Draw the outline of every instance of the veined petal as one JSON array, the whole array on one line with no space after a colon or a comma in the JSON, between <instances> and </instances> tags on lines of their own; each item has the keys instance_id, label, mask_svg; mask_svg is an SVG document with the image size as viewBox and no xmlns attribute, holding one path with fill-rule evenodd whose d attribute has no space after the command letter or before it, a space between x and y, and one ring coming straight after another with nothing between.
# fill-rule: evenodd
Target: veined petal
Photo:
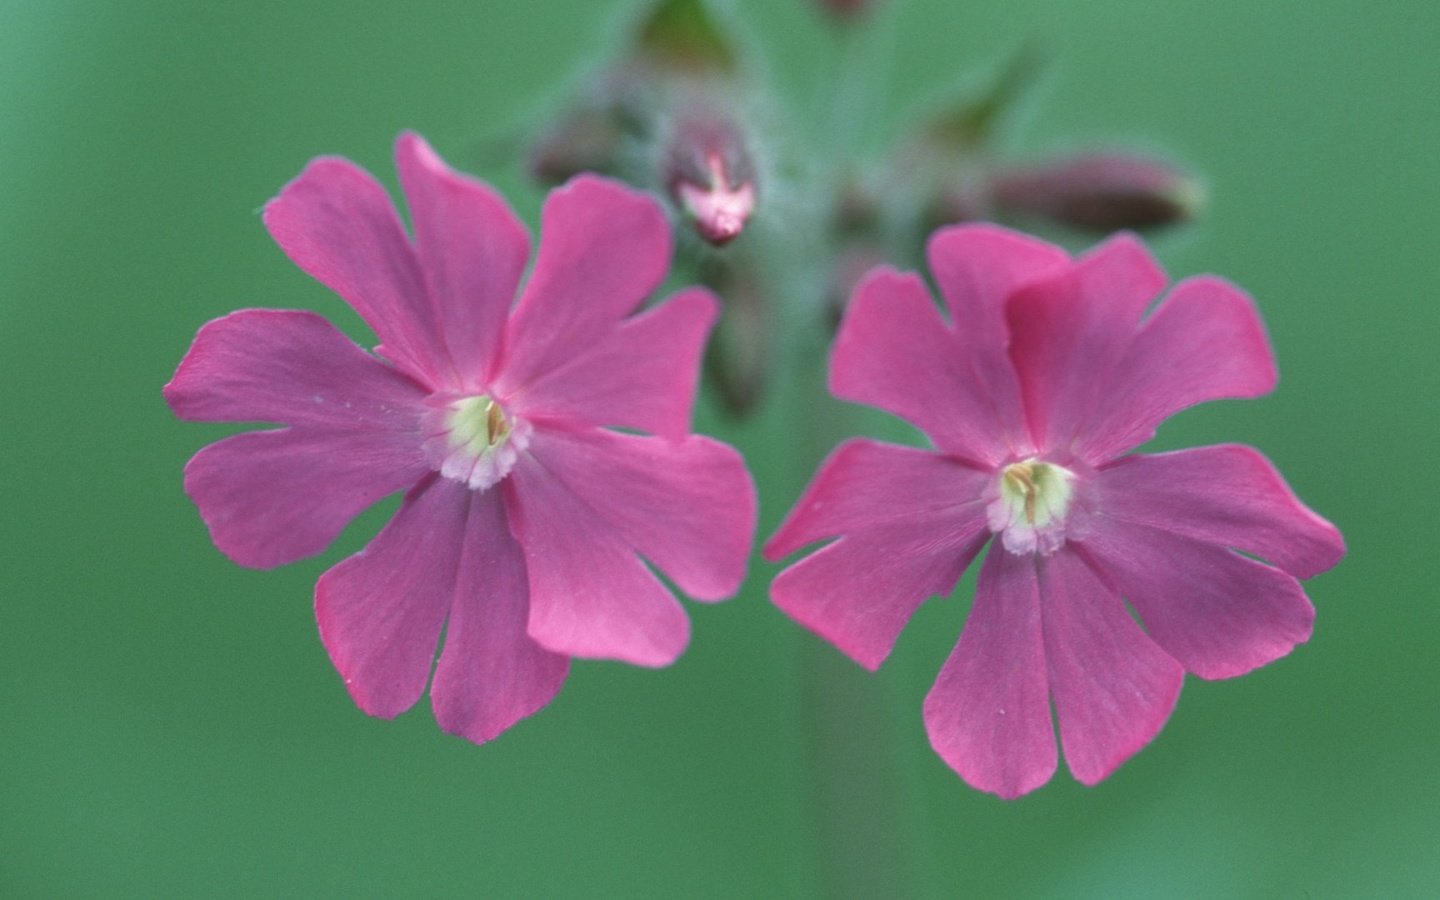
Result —
<instances>
[{"instance_id":1,"label":"veined petal","mask_svg":"<svg viewBox=\"0 0 1440 900\"><path fill-rule=\"evenodd\" d=\"M443 624L451 607L460 565L471 492L445 479L431 475L408 493L397 514L367 547L323 573L316 585L315 608L321 638L354 701L368 714L389 719L411 707L424 691Z\"/></svg>"},{"instance_id":2,"label":"veined petal","mask_svg":"<svg viewBox=\"0 0 1440 900\"><path fill-rule=\"evenodd\" d=\"M604 335L659 286L670 260L671 242L669 225L659 205L649 197L602 178L585 175L550 193L542 213L541 243L531 277L506 329L505 356L498 382L501 393L512 394L588 349L597 335Z\"/></svg>"},{"instance_id":3,"label":"veined petal","mask_svg":"<svg viewBox=\"0 0 1440 900\"><path fill-rule=\"evenodd\" d=\"M529 603L527 579L522 550L509 532L499 491L471 492L469 512L463 527L463 541L442 653L436 668L430 694L439 727L478 744L489 741L523 718L546 706L558 692L568 673L568 658L542 649L526 633Z\"/></svg>"},{"instance_id":4,"label":"veined petal","mask_svg":"<svg viewBox=\"0 0 1440 900\"><path fill-rule=\"evenodd\" d=\"M939 535L924 525L890 525L843 537L798 561L780 573L771 584L771 600L793 620L828 641L867 669L876 670L890 653L901 631L919 606L931 596L948 594L989 537L982 516L979 522L982 530L962 540L960 535Z\"/></svg>"},{"instance_id":5,"label":"veined petal","mask_svg":"<svg viewBox=\"0 0 1440 900\"><path fill-rule=\"evenodd\" d=\"M753 538L757 515L755 489L741 457L732 447L696 434L677 441L598 430L556 431L537 429L528 450L534 459L587 510L596 525L648 559L694 599L713 601L733 595L743 580Z\"/></svg>"},{"instance_id":6,"label":"veined petal","mask_svg":"<svg viewBox=\"0 0 1440 900\"><path fill-rule=\"evenodd\" d=\"M938 230L927 245L928 264L948 309L964 354L984 386L1013 454L1018 457L1031 455L1036 448L1030 435L1015 368L1007 352L1010 337L1004 309L1010 296L1026 285L1055 276L1071 265L1069 255L1059 247L1020 233L986 224L965 224Z\"/></svg>"},{"instance_id":7,"label":"veined petal","mask_svg":"<svg viewBox=\"0 0 1440 900\"><path fill-rule=\"evenodd\" d=\"M687 615L667 588L653 575L619 533L530 454L525 455L502 486L505 490L507 518L525 554L530 590L528 635L546 650L571 656L615 659L643 666L659 667L672 663L688 645L690 626Z\"/></svg>"},{"instance_id":8,"label":"veined petal","mask_svg":"<svg viewBox=\"0 0 1440 900\"><path fill-rule=\"evenodd\" d=\"M1253 448L1237 445L1220 445L1153 455L1133 454L1097 470L1096 479L1105 517L1176 533L1196 540L1257 555L1298 578L1309 578L1336 565L1346 550L1343 539L1336 527L1301 503L1269 460Z\"/></svg>"},{"instance_id":9,"label":"veined petal","mask_svg":"<svg viewBox=\"0 0 1440 900\"><path fill-rule=\"evenodd\" d=\"M262 219L276 242L297 266L337 293L358 312L381 340L380 352L402 369L432 388L453 383L453 371L438 331L436 317L415 255L386 191L369 173L344 158L317 157L265 207Z\"/></svg>"},{"instance_id":10,"label":"veined petal","mask_svg":"<svg viewBox=\"0 0 1440 900\"><path fill-rule=\"evenodd\" d=\"M414 433L416 442L425 391L407 377L366 353L320 315L301 311L250 309L231 313L203 325L163 395L179 418L196 421L267 422L295 425L312 425L345 430Z\"/></svg>"},{"instance_id":11,"label":"veined petal","mask_svg":"<svg viewBox=\"0 0 1440 900\"><path fill-rule=\"evenodd\" d=\"M945 324L927 289L916 275L882 267L871 272L857 288L849 304L832 351L829 387L836 397L881 408L911 422L928 434L940 450L965 459L992 466L1013 453L1017 444L1026 440L1017 404L1006 410L1005 380L995 383L976 366L985 361L984 355L970 352L975 348ZM1013 421L1022 427L1019 433L1006 428ZM1008 400L1014 404L1013 375Z\"/></svg>"},{"instance_id":12,"label":"veined petal","mask_svg":"<svg viewBox=\"0 0 1440 900\"><path fill-rule=\"evenodd\" d=\"M1082 545L1135 608L1153 641L1197 676L1209 679L1236 677L1285 655L1311 635L1315 611L1294 577L1223 548L1199 542L1170 532L1098 516L1092 532Z\"/></svg>"},{"instance_id":13,"label":"veined petal","mask_svg":"<svg viewBox=\"0 0 1440 900\"><path fill-rule=\"evenodd\" d=\"M542 372L532 384L514 387L508 397L522 415L533 418L557 418L572 424L634 428L677 439L688 433L705 340L719 313L718 303L708 291L697 288L682 291L653 309L621 322L575 350L573 358L555 368Z\"/></svg>"},{"instance_id":14,"label":"veined petal","mask_svg":"<svg viewBox=\"0 0 1440 900\"><path fill-rule=\"evenodd\" d=\"M915 524L934 530L941 540L941 532L956 528L969 532L974 516L983 524L985 518L982 495L992 475L931 451L856 438L844 442L824 460L811 483L764 548L764 558L775 561L815 541L887 526Z\"/></svg>"},{"instance_id":15,"label":"veined petal","mask_svg":"<svg viewBox=\"0 0 1440 900\"><path fill-rule=\"evenodd\" d=\"M938 755L970 785L1012 800L1048 782L1057 765L1057 749L1050 708L1039 590L1035 558L1010 553L996 543L989 552L979 574L975 599L958 643L941 670L924 703L924 718L930 741Z\"/></svg>"},{"instance_id":16,"label":"veined petal","mask_svg":"<svg viewBox=\"0 0 1440 900\"><path fill-rule=\"evenodd\" d=\"M927 243L928 264L958 330L976 335L979 341L1002 349L1007 338L1004 319L1004 307L1011 294L1024 285L1056 275L1070 264L1070 256L1061 248L1024 234L987 224L965 224L939 229Z\"/></svg>"},{"instance_id":17,"label":"veined petal","mask_svg":"<svg viewBox=\"0 0 1440 900\"><path fill-rule=\"evenodd\" d=\"M198 452L185 467L185 490L197 506L216 546L237 564L257 568L270 568L322 552L355 516L380 499L409 486L428 471L419 442L408 435L301 427L239 434L210 445Z\"/></svg>"},{"instance_id":18,"label":"veined petal","mask_svg":"<svg viewBox=\"0 0 1440 900\"><path fill-rule=\"evenodd\" d=\"M912 613L930 596L948 594L989 535L982 494L987 475L932 452L856 439L843 444L822 465L816 477L763 550L767 559L776 560L816 540L840 536L839 540L796 562L779 574L771 584L772 601L796 621L832 643L862 665L873 670L884 661Z\"/></svg>"},{"instance_id":19,"label":"veined petal","mask_svg":"<svg viewBox=\"0 0 1440 900\"><path fill-rule=\"evenodd\" d=\"M408 132L398 137L395 150L398 171L410 210L415 236L415 246L435 307L439 329L461 381L457 388L473 390L488 383L498 355L501 335L530 253L529 235L503 198L486 184L451 170L420 135Z\"/></svg>"},{"instance_id":20,"label":"veined petal","mask_svg":"<svg viewBox=\"0 0 1440 900\"><path fill-rule=\"evenodd\" d=\"M1237 287L1210 275L1183 280L1146 320L1107 385L1090 423L1083 429L1076 451L1096 465L1148 440L1165 418L1187 407L1213 399L1255 397L1273 390L1277 377L1273 355L1253 301Z\"/></svg>"},{"instance_id":21,"label":"veined petal","mask_svg":"<svg viewBox=\"0 0 1440 900\"><path fill-rule=\"evenodd\" d=\"M1023 287L1010 298L1006 312L1011 337L1010 354L1018 374L1030 428L1038 446L1053 451L1069 447L1081 428L1101 402L1111 376L1133 341L1142 312L1164 287L1167 277L1137 238L1122 234L1099 246L1058 276Z\"/></svg>"},{"instance_id":22,"label":"veined petal","mask_svg":"<svg viewBox=\"0 0 1440 900\"><path fill-rule=\"evenodd\" d=\"M1178 699L1184 672L1181 664L1158 647L1129 616L1118 593L1100 580L1070 545L1040 560L1040 591L1044 612L1044 634L1050 686L1054 698L1064 756L1073 775L1084 784L1095 785L1157 735Z\"/></svg>"}]
</instances>

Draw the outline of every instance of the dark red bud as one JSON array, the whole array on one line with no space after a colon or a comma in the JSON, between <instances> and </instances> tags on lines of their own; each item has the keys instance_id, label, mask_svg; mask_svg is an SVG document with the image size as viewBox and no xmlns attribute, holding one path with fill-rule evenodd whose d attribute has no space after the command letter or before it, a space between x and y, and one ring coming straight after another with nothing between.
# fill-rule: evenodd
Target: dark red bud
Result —
<instances>
[{"instance_id":1,"label":"dark red bud","mask_svg":"<svg viewBox=\"0 0 1440 900\"><path fill-rule=\"evenodd\" d=\"M878 5L877 0L816 0L817 4L823 11L842 23L849 24L861 18L875 6Z\"/></svg>"},{"instance_id":2,"label":"dark red bud","mask_svg":"<svg viewBox=\"0 0 1440 900\"><path fill-rule=\"evenodd\" d=\"M671 198L702 238L716 246L728 243L742 232L756 205L754 169L748 149L734 122L730 118L699 116L683 118L676 123L666 147L664 162L664 184Z\"/></svg>"},{"instance_id":3,"label":"dark red bud","mask_svg":"<svg viewBox=\"0 0 1440 900\"><path fill-rule=\"evenodd\" d=\"M1040 217L1073 228L1098 232L1159 227L1193 218L1203 203L1203 193L1194 179L1171 165L1138 155L1113 153L1086 155L997 172L989 180L989 197L995 208L1003 214Z\"/></svg>"}]
</instances>

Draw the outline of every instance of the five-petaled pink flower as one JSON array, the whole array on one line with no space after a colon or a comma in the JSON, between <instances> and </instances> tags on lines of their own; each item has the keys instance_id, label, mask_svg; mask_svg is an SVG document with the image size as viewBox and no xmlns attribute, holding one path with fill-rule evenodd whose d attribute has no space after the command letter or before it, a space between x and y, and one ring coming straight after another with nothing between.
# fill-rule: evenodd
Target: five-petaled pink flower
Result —
<instances>
[{"instance_id":1,"label":"five-petaled pink flower","mask_svg":"<svg viewBox=\"0 0 1440 900\"><path fill-rule=\"evenodd\" d=\"M530 253L528 234L502 199L485 185L452 172L419 136L406 133L396 142L397 163L415 234L408 238L385 191L368 173L342 158L318 158L265 207L264 224L294 263L347 300L380 338L379 359L360 349L320 316L302 311L243 309L203 326L164 394L176 415L191 420L284 423L281 429L240 434L203 448L186 467L185 484L219 548L242 566L271 567L321 552L355 515L386 495L408 488L397 514L365 549L323 573L315 589L315 609L322 639L356 703L372 716L392 717L412 706L426 689L442 629L446 636L429 691L439 726L476 742L487 741L552 700L567 674L569 657L610 658L645 666L668 665L690 638L687 614L641 556L697 600L718 600L735 593L743 576L756 518L755 492L740 455L726 445L688 433L700 354L718 308L709 293L694 288L631 316L665 276L670 256L670 228L656 202L609 181L584 176L551 194L542 215L542 244L522 293L515 299Z\"/></svg>"},{"instance_id":2,"label":"five-petaled pink flower","mask_svg":"<svg viewBox=\"0 0 1440 900\"><path fill-rule=\"evenodd\" d=\"M839 538L781 572L771 589L780 608L870 669L880 666L912 612L930 595L948 593L988 540L990 544L964 631L924 703L924 719L934 749L967 783L1012 798L1045 784L1058 764L1051 700L1069 769L1084 784L1098 783L1157 734L1177 700L1185 670L1208 679L1234 677L1286 654L1311 633L1314 611L1297 581L1333 566L1345 551L1338 531L1299 502L1263 455L1234 444L1152 455L1126 455L1177 410L1211 399L1258 396L1272 389L1277 377L1266 335L1248 296L1213 276L1185 280L1145 316L1167 279L1137 239L1122 235L1075 261L1051 245L989 225L943 229L929 242L929 264L950 316L947 324L918 276L878 269L858 286L833 350L830 387L841 398L879 407L914 423L933 440L935 452L854 439L835 450L764 551L773 561L817 540Z\"/></svg>"}]
</instances>

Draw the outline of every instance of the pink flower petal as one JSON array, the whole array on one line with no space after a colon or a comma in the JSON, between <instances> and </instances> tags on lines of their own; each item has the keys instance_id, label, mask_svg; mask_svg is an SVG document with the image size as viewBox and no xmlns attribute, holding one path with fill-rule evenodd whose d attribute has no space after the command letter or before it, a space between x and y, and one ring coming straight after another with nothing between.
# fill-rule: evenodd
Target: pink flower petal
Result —
<instances>
[{"instance_id":1,"label":"pink flower petal","mask_svg":"<svg viewBox=\"0 0 1440 900\"><path fill-rule=\"evenodd\" d=\"M765 559L777 560L814 541L840 536L839 540L787 568L770 584L770 599L788 615L872 671L884 661L913 612L930 596L947 595L989 537L981 495L989 476L932 452L856 439L840 446L825 462L791 513L765 546Z\"/></svg>"},{"instance_id":2,"label":"pink flower petal","mask_svg":"<svg viewBox=\"0 0 1440 900\"><path fill-rule=\"evenodd\" d=\"M942 668L924 703L924 718L930 741L937 754L971 786L1012 800L1048 782L1057 765L1056 739L1050 710L1041 615L1041 602L1034 557L1011 554L997 543L992 545L979 574L975 599L958 643Z\"/></svg>"},{"instance_id":3,"label":"pink flower petal","mask_svg":"<svg viewBox=\"0 0 1440 900\"><path fill-rule=\"evenodd\" d=\"M1103 398L1110 376L1130 346L1144 308L1166 285L1166 277L1142 244L1132 236L1120 235L1099 246L1062 275L1024 287L1013 296L1006 309L1011 338L1010 353L1019 376L1026 410L1038 446L1054 451L1067 448Z\"/></svg>"},{"instance_id":4,"label":"pink flower petal","mask_svg":"<svg viewBox=\"0 0 1440 900\"><path fill-rule=\"evenodd\" d=\"M1129 616L1118 594L1102 582L1070 546L1040 561L1040 591L1044 608L1044 633L1050 685L1057 713L1064 756L1073 775L1084 784L1095 785L1156 736L1177 702L1184 672L1180 664L1158 647Z\"/></svg>"},{"instance_id":5,"label":"pink flower petal","mask_svg":"<svg viewBox=\"0 0 1440 900\"><path fill-rule=\"evenodd\" d=\"M1061 273L1071 263L1068 254L1059 247L1020 233L986 224L967 224L944 228L934 233L927 246L928 265L958 331L970 336L971 344L1002 349L1008 337L1003 309L1010 295L1027 284L1048 279Z\"/></svg>"},{"instance_id":6,"label":"pink flower petal","mask_svg":"<svg viewBox=\"0 0 1440 900\"><path fill-rule=\"evenodd\" d=\"M337 564L320 577L315 590L315 611L322 641L357 705L368 714L389 719L411 707L424 691L444 622L456 591L456 579L462 562L466 519L472 493L454 482L430 476L408 494L397 514L365 549Z\"/></svg>"},{"instance_id":7,"label":"pink flower petal","mask_svg":"<svg viewBox=\"0 0 1440 900\"><path fill-rule=\"evenodd\" d=\"M441 729L480 744L489 741L523 718L545 707L561 688L568 671L568 658L539 648L526 634L528 611L528 586L522 550L510 534L498 491L472 492L442 653L435 671L430 697Z\"/></svg>"},{"instance_id":8,"label":"pink flower petal","mask_svg":"<svg viewBox=\"0 0 1440 900\"><path fill-rule=\"evenodd\" d=\"M644 564L617 531L537 461L533 454L525 455L503 484L511 528L524 550L530 586L529 636L547 650L571 656L614 659L654 668L672 663L688 645L690 627L688 617L670 592Z\"/></svg>"},{"instance_id":9,"label":"pink flower petal","mask_svg":"<svg viewBox=\"0 0 1440 900\"><path fill-rule=\"evenodd\" d=\"M857 438L846 441L824 460L811 483L764 548L764 557L774 562L812 542L886 526L916 524L936 532L936 541L949 540L939 532L957 529L969 534L985 524L982 494L993 475L929 451Z\"/></svg>"},{"instance_id":10,"label":"pink flower petal","mask_svg":"<svg viewBox=\"0 0 1440 900\"><path fill-rule=\"evenodd\" d=\"M1101 517L1082 545L1138 613L1151 638L1189 671L1206 679L1233 678L1285 655L1311 635L1315 611L1294 577L1220 547L1202 543L1162 530Z\"/></svg>"},{"instance_id":11,"label":"pink flower petal","mask_svg":"<svg viewBox=\"0 0 1440 900\"><path fill-rule=\"evenodd\" d=\"M296 265L338 294L355 309L381 339L380 352L431 388L450 383L452 376L423 275L386 190L364 170L342 158L324 157L314 160L264 208L263 219L273 238Z\"/></svg>"},{"instance_id":12,"label":"pink flower petal","mask_svg":"<svg viewBox=\"0 0 1440 900\"><path fill-rule=\"evenodd\" d=\"M202 448L185 468L185 490L195 502L216 546L237 564L257 568L269 568L322 552L357 514L383 497L408 487L429 470L418 441L408 435L297 428L239 434Z\"/></svg>"},{"instance_id":13,"label":"pink flower petal","mask_svg":"<svg viewBox=\"0 0 1440 900\"><path fill-rule=\"evenodd\" d=\"M856 535L847 535L799 560L776 576L770 587L771 600L793 620L828 641L865 668L875 671L887 658L905 625L923 602L933 596L947 596L989 537L988 531L964 541L936 541L934 533L917 527L884 526Z\"/></svg>"},{"instance_id":14,"label":"pink flower petal","mask_svg":"<svg viewBox=\"0 0 1440 900\"><path fill-rule=\"evenodd\" d=\"M179 418L195 421L265 422L415 434L416 444L425 391L408 378L366 353L320 316L310 312L254 309L237 311L203 325L163 395Z\"/></svg>"},{"instance_id":15,"label":"pink flower petal","mask_svg":"<svg viewBox=\"0 0 1440 900\"><path fill-rule=\"evenodd\" d=\"M1130 455L1097 471L1097 483L1105 517L1165 530L1223 547L1231 547L1260 557L1298 578L1307 578L1333 567L1346 552L1342 536L1333 525L1302 504L1268 460L1252 447L1224 445L1153 455Z\"/></svg>"},{"instance_id":16,"label":"pink flower petal","mask_svg":"<svg viewBox=\"0 0 1440 900\"><path fill-rule=\"evenodd\" d=\"M564 364L540 374L538 379L508 395L517 412L528 417L562 419L571 424L635 428L675 439L688 433L704 344L720 309L711 293L699 288L683 291L643 314L621 321L615 328L597 335Z\"/></svg>"},{"instance_id":17,"label":"pink flower petal","mask_svg":"<svg viewBox=\"0 0 1440 900\"><path fill-rule=\"evenodd\" d=\"M1203 276L1183 281L1147 319L1111 378L1095 414L1076 447L1083 457L1097 465L1151 438L1160 422L1188 406L1214 399L1253 397L1272 391L1278 378L1271 349L1252 300L1238 288L1214 276Z\"/></svg>"},{"instance_id":18,"label":"pink flower petal","mask_svg":"<svg viewBox=\"0 0 1440 900\"><path fill-rule=\"evenodd\" d=\"M946 453L982 464L996 464L1014 452L1013 447L1026 442L1017 404L1013 417L1021 431L1007 429L1004 416L997 416L997 405L1004 402L1003 380L993 383L976 366L984 357L974 355L972 343L946 326L927 289L916 275L879 267L868 275L855 290L833 347L829 387L836 397L885 409L919 427Z\"/></svg>"},{"instance_id":19,"label":"pink flower petal","mask_svg":"<svg viewBox=\"0 0 1440 900\"><path fill-rule=\"evenodd\" d=\"M663 212L655 200L606 179L586 175L575 178L549 195L542 214L541 243L533 273L507 326L505 360L498 382L501 393L509 396L588 348L598 335L604 335L657 288L665 274L671 251L670 229Z\"/></svg>"},{"instance_id":20,"label":"pink flower petal","mask_svg":"<svg viewBox=\"0 0 1440 900\"><path fill-rule=\"evenodd\" d=\"M989 476L932 452L854 439L841 446L827 459L809 488L765 548L765 557L774 561L814 541L841 536L839 540L796 562L778 575L771 585L771 599L794 620L832 643L862 665L873 670L888 656L901 630L919 605L931 596L948 594L989 535L981 493Z\"/></svg>"},{"instance_id":21,"label":"pink flower petal","mask_svg":"<svg viewBox=\"0 0 1440 900\"><path fill-rule=\"evenodd\" d=\"M581 431L536 430L528 450L537 463L584 507L590 517L616 539L646 557L692 598L713 601L734 595L744 577L756 524L756 493L743 460L732 447L695 434L678 441L592 429Z\"/></svg>"},{"instance_id":22,"label":"pink flower petal","mask_svg":"<svg viewBox=\"0 0 1440 900\"><path fill-rule=\"evenodd\" d=\"M528 233L501 196L487 185L451 170L421 136L407 132L398 138L395 149L397 166L410 210L415 237L415 248L434 302L444 342L458 373L457 389L478 390L488 384L499 352L500 338L531 250Z\"/></svg>"}]
</instances>

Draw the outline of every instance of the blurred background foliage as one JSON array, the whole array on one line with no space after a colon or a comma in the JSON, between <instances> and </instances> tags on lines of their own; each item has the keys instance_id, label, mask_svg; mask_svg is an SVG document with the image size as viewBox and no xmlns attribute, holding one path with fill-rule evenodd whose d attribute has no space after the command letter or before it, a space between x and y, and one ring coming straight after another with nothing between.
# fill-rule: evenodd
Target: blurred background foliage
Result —
<instances>
[{"instance_id":1,"label":"blurred background foliage","mask_svg":"<svg viewBox=\"0 0 1440 900\"><path fill-rule=\"evenodd\" d=\"M849 861L909 896L1419 897L1440 894L1440 604L1436 603L1437 271L1440 198L1436 6L1421 0L1159 4L1128 0L890 0L861 37L844 41L802 0L739 0L728 7L762 54L797 146L826 142L836 72L863 67L854 143L873 154L952 89L983 77L1026 41L1039 41L1055 62L1005 147L1017 157L1120 143L1163 154L1202 174L1211 201L1200 221L1156 244L1173 275L1219 272L1251 290L1268 320L1283 375L1275 396L1190 411L1161 430L1158 447L1241 441L1262 447L1306 500L1346 531L1350 557L1308 586L1319 611L1315 637L1290 657L1237 682L1190 682L1161 737L1099 787L1085 790L1066 775L1017 803L969 790L927 747L919 704L962 623L971 582L921 610L880 675L866 675L784 619L764 598L774 567L756 561L743 595L717 607L692 605L692 650L667 672L582 662L553 706L482 749L439 733L426 704L388 724L356 711L318 642L309 598L316 575L369 540L394 503L367 512L323 557L268 573L237 569L214 550L179 482L184 460L227 428L175 422L158 394L200 323L241 306L317 308L365 342L358 319L279 254L260 226L257 209L317 153L346 154L395 186L389 143L401 128L420 129L449 160L495 181L533 226L541 194L485 146L538 123L619 43L630 7L584 0L203 4L167 0L0 2L0 548L0 893L13 897L316 894L478 894L490 896L807 896L840 890L819 855L815 762L828 754L806 736L820 676L829 701L879 696L883 714L855 718L854 802L896 801L899 856ZM703 403L698 426L745 449L761 485L763 538L808 478L829 407L799 400L795 378L741 427ZM850 419L866 432L913 440L901 427L861 414Z\"/></svg>"}]
</instances>

